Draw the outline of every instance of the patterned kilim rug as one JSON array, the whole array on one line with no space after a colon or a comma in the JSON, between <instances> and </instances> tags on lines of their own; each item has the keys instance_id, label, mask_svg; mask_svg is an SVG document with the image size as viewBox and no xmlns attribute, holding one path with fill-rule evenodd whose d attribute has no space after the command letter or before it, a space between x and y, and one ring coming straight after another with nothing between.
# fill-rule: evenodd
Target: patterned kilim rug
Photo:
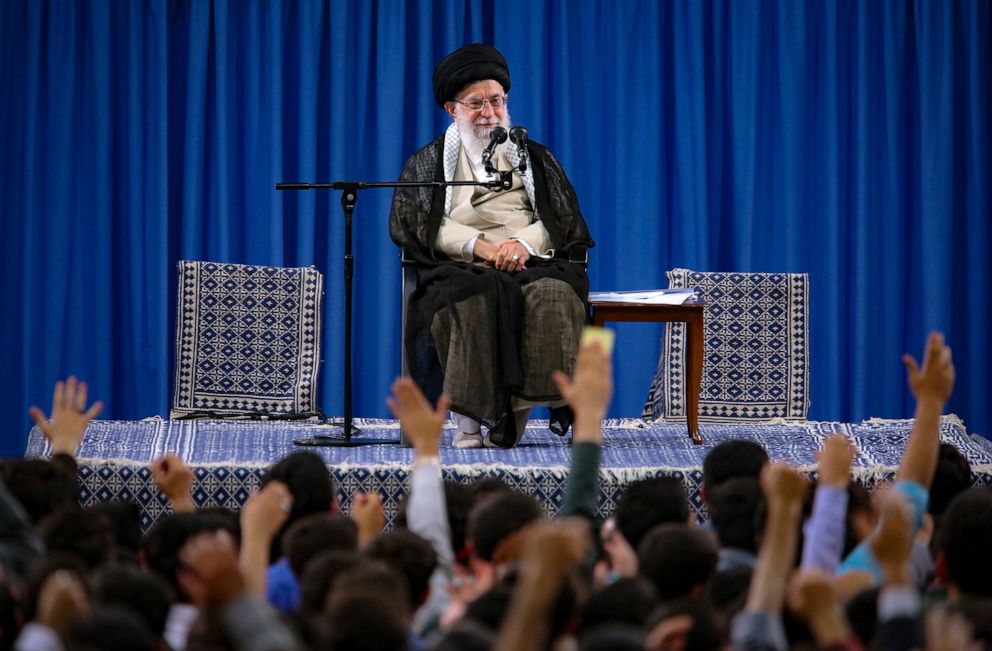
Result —
<instances>
[{"instance_id":1,"label":"patterned kilim rug","mask_svg":"<svg viewBox=\"0 0 992 651\"><path fill-rule=\"evenodd\" d=\"M391 521L407 489L407 473L414 451L399 445L400 431L395 420L357 419L363 438L380 438L385 445L351 448L297 447L292 440L329 431L329 426L303 422L213 421L167 421L156 418L139 421L95 421L89 426L79 452L83 505L112 500L136 501L142 506L142 526L151 526L169 507L151 479L148 462L170 450L179 454L195 471L194 499L199 506L240 507L257 486L266 466L295 450L312 450L324 458L335 481L343 510L350 510L350 496L357 491L378 491ZM706 515L699 494L702 461L710 448L734 437L762 443L772 459L790 462L808 472L815 470L816 451L833 431L848 434L860 450L854 469L855 476L870 487L893 477L912 425L911 420L873 420L858 424L811 421L787 424L707 424L702 427L703 446L692 445L682 424L623 419L606 422L599 509L602 518L611 514L624 487L636 479L660 475L676 476L683 482L697 518ZM513 449L456 450L449 445L453 429L446 429L441 454L445 478L466 483L484 477L498 477L513 487L535 496L551 514L560 508L569 462L569 441L549 432L546 421L531 421L521 445ZM978 485L992 485L992 441L968 433L958 419L946 416L941 427L941 439L954 444L968 456ZM36 427L30 433L26 456L47 456L51 450Z\"/></svg>"}]
</instances>

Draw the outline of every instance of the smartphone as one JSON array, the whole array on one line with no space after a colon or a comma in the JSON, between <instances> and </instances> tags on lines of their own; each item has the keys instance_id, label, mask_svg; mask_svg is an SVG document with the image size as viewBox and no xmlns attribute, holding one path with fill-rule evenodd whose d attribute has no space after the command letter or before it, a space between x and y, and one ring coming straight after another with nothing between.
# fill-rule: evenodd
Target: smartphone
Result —
<instances>
[{"instance_id":1,"label":"smartphone","mask_svg":"<svg viewBox=\"0 0 992 651\"><path fill-rule=\"evenodd\" d=\"M602 350L607 357L611 356L616 333L610 329L593 326L585 326L582 331L580 341L580 349L585 346L595 341L599 343Z\"/></svg>"}]
</instances>

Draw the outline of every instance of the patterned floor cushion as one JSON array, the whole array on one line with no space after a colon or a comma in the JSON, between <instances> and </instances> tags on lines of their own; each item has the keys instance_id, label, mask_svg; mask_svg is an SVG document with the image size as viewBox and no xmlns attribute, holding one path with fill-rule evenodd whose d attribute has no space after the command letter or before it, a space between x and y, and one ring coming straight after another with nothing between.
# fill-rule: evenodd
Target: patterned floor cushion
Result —
<instances>
[{"instance_id":1,"label":"patterned floor cushion","mask_svg":"<svg viewBox=\"0 0 992 651\"><path fill-rule=\"evenodd\" d=\"M705 337L703 370L699 406L700 421L805 420L809 408L808 337L808 275L795 273L738 273L698 272L680 268L668 272L670 288L697 288L706 304L704 322ZM686 335L686 324L674 323L666 327L658 366L644 407L643 418L656 420L684 420L686 407L684 388Z\"/></svg>"},{"instance_id":2,"label":"patterned floor cushion","mask_svg":"<svg viewBox=\"0 0 992 651\"><path fill-rule=\"evenodd\" d=\"M320 355L323 277L315 268L282 268L208 262L179 261L176 355L176 374L171 414L172 418L196 416L230 417L256 415L301 416L316 413L316 384Z\"/></svg>"}]
</instances>

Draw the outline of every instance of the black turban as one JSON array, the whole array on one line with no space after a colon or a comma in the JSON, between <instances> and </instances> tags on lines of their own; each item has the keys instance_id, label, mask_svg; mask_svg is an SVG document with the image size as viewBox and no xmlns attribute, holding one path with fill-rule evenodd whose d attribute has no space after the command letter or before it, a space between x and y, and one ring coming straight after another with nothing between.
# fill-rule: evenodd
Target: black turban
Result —
<instances>
[{"instance_id":1,"label":"black turban","mask_svg":"<svg viewBox=\"0 0 992 651\"><path fill-rule=\"evenodd\" d=\"M443 107L446 102L454 99L455 95L464 87L478 81L491 79L500 83L506 93L510 90L510 80L508 66L500 52L490 45L475 43L463 47L449 54L436 65L433 76L433 85L435 97L438 105Z\"/></svg>"}]
</instances>

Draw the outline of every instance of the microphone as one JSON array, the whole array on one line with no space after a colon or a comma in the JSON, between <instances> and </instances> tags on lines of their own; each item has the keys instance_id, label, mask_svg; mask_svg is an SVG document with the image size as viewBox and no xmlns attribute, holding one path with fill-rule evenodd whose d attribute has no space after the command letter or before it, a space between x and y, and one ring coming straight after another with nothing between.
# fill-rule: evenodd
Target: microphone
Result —
<instances>
[{"instance_id":1,"label":"microphone","mask_svg":"<svg viewBox=\"0 0 992 651\"><path fill-rule=\"evenodd\" d=\"M528 136L527 129L520 125L510 128L509 137L512 142L517 145L520 162L518 168L521 173L525 172L527 168L527 160L528 156L527 147L527 142Z\"/></svg>"},{"instance_id":2,"label":"microphone","mask_svg":"<svg viewBox=\"0 0 992 651\"><path fill-rule=\"evenodd\" d=\"M490 141L482 155L482 161L487 172L492 173L496 171L490 162L497 146L507 140L507 131L503 127L497 126L490 131Z\"/></svg>"}]
</instances>

